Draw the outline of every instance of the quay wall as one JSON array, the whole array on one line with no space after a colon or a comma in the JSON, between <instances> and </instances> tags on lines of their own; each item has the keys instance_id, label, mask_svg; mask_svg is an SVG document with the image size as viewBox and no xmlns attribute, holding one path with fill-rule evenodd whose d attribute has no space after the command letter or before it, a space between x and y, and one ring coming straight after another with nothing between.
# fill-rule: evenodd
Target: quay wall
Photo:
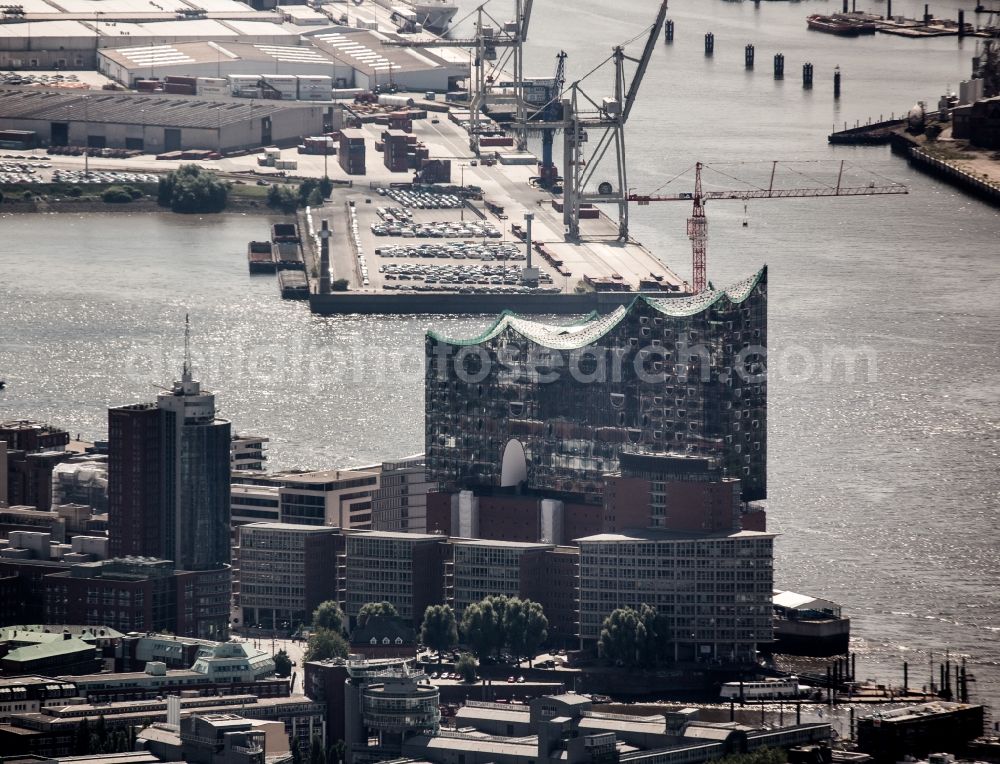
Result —
<instances>
[{"instance_id":1,"label":"quay wall","mask_svg":"<svg viewBox=\"0 0 1000 764\"><path fill-rule=\"evenodd\" d=\"M609 312L619 306L630 304L639 294L634 292L590 292L582 294L537 295L485 294L402 294L341 292L328 294L310 294L309 301L312 312L321 315L350 314L496 314L504 310L527 314L552 314L567 315L587 313L595 310L601 313Z\"/></svg>"},{"instance_id":2,"label":"quay wall","mask_svg":"<svg viewBox=\"0 0 1000 764\"><path fill-rule=\"evenodd\" d=\"M911 147L907 154L907 159L912 165L996 206L1000 206L1000 184L990 182L965 170L953 163L931 156L919 148Z\"/></svg>"}]
</instances>

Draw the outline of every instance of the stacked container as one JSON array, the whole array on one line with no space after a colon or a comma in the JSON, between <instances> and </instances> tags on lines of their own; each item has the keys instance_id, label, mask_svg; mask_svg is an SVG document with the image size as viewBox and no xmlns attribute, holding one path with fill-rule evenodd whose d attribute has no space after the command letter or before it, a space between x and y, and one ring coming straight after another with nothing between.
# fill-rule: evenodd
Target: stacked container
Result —
<instances>
[{"instance_id":1,"label":"stacked container","mask_svg":"<svg viewBox=\"0 0 1000 764\"><path fill-rule=\"evenodd\" d=\"M260 97L260 92L259 83L261 78L256 75L229 75L227 78L229 84L231 95L241 97Z\"/></svg>"},{"instance_id":2,"label":"stacked container","mask_svg":"<svg viewBox=\"0 0 1000 764\"><path fill-rule=\"evenodd\" d=\"M339 163L346 173L352 175L362 175L366 174L365 159L365 140L363 131L356 129L342 129L341 134L339 152Z\"/></svg>"},{"instance_id":3,"label":"stacked container","mask_svg":"<svg viewBox=\"0 0 1000 764\"><path fill-rule=\"evenodd\" d=\"M260 77L266 85L263 94L265 98L275 98L281 100L297 100L298 96L298 78L294 75L279 75L265 74Z\"/></svg>"},{"instance_id":4,"label":"stacked container","mask_svg":"<svg viewBox=\"0 0 1000 764\"><path fill-rule=\"evenodd\" d=\"M407 141L407 134L399 130L386 130L382 135L384 149L383 150L384 164L391 172L405 172L409 167L408 157L409 145Z\"/></svg>"},{"instance_id":5,"label":"stacked container","mask_svg":"<svg viewBox=\"0 0 1000 764\"><path fill-rule=\"evenodd\" d=\"M299 75L297 78L297 99L307 101L326 101L331 99L332 93L332 77L323 75Z\"/></svg>"},{"instance_id":6,"label":"stacked container","mask_svg":"<svg viewBox=\"0 0 1000 764\"><path fill-rule=\"evenodd\" d=\"M202 96L214 97L219 96L226 96L230 95L230 89L229 82L224 78L197 77L196 86L197 95Z\"/></svg>"}]
</instances>

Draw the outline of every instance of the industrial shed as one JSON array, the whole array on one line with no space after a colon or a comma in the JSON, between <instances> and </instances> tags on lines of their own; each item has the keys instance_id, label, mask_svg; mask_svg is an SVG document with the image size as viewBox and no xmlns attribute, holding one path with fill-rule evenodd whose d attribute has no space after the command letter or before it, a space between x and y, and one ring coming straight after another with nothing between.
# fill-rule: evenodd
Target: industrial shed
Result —
<instances>
[{"instance_id":1,"label":"industrial shed","mask_svg":"<svg viewBox=\"0 0 1000 764\"><path fill-rule=\"evenodd\" d=\"M92 147L128 148L153 153L189 149L229 151L266 145L293 145L303 137L339 128L341 121L339 107L320 104L223 98L213 99L168 95L91 93L87 94L23 88L0 89L0 129L35 130L40 145L86 145Z\"/></svg>"},{"instance_id":2,"label":"industrial shed","mask_svg":"<svg viewBox=\"0 0 1000 764\"><path fill-rule=\"evenodd\" d=\"M0 24L0 68L18 70L43 69L94 69L97 65L97 53L99 49L139 46L160 46L183 42L200 41L237 42L280 45L294 45L298 39L298 30L267 20L267 15L259 14L260 19L215 19L203 18L160 20L145 22L116 22L103 18L97 19L92 12L89 19L71 19L69 13L63 19Z\"/></svg>"},{"instance_id":3,"label":"industrial shed","mask_svg":"<svg viewBox=\"0 0 1000 764\"><path fill-rule=\"evenodd\" d=\"M313 41L317 48L341 63L354 69L354 87L368 89L390 84L403 91L420 92L431 90L443 92L453 89L457 81L468 76L468 62L447 57L429 49L415 49L384 46L384 42L408 38L392 33L384 33L346 27L338 27L331 30L319 30L307 33L306 39Z\"/></svg>"},{"instance_id":4,"label":"industrial shed","mask_svg":"<svg viewBox=\"0 0 1000 764\"><path fill-rule=\"evenodd\" d=\"M99 51L97 68L102 74L132 88L136 81L142 79L162 79L168 76L206 77L223 78L232 75L328 75L340 88L353 86L354 69L311 45L260 43L256 44L224 41L214 42L190 42L108 49Z\"/></svg>"}]
</instances>

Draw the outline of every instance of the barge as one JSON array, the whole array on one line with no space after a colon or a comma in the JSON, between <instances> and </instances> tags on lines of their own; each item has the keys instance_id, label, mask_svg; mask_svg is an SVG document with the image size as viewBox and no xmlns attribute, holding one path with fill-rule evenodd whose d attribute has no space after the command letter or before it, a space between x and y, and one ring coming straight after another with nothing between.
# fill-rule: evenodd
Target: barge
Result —
<instances>
[{"instance_id":1,"label":"barge","mask_svg":"<svg viewBox=\"0 0 1000 764\"><path fill-rule=\"evenodd\" d=\"M248 266L250 274L260 273L273 274L276 270L276 264L274 260L272 245L270 241L249 241L247 249L247 254Z\"/></svg>"},{"instance_id":2,"label":"barge","mask_svg":"<svg viewBox=\"0 0 1000 764\"><path fill-rule=\"evenodd\" d=\"M807 26L812 30L841 36L852 37L856 37L861 34L861 30L860 26L850 21L839 19L833 16L828 16L820 14L814 14L807 17Z\"/></svg>"}]
</instances>

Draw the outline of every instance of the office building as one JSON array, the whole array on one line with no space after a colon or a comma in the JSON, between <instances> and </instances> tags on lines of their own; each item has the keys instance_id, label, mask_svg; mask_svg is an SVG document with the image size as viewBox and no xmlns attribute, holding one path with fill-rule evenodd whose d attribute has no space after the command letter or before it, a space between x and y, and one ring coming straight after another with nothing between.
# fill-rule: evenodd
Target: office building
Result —
<instances>
[{"instance_id":1,"label":"office building","mask_svg":"<svg viewBox=\"0 0 1000 764\"><path fill-rule=\"evenodd\" d=\"M552 325L505 314L478 337L454 340L432 331L426 337L425 448L429 478L441 483L445 491L524 487L544 491L557 499L569 493L591 504L602 504L603 476L619 471L622 452L666 452L718 457L728 477L740 478L744 501L766 498L766 417L767 273L766 268L726 290L709 290L696 296L673 298L638 297L631 305L569 325Z\"/></svg>"},{"instance_id":2,"label":"office building","mask_svg":"<svg viewBox=\"0 0 1000 764\"><path fill-rule=\"evenodd\" d=\"M355 756L369 750L369 738L374 735L378 740L377 748L387 757L401 754L404 743L410 738L421 735L436 735L440 726L439 689L432 684L423 670L407 663L373 672L368 660L354 661L347 663L348 679L344 690L345 744L346 759L349 764L355 760Z\"/></svg>"},{"instance_id":3,"label":"office building","mask_svg":"<svg viewBox=\"0 0 1000 764\"><path fill-rule=\"evenodd\" d=\"M219 615L196 602L194 592L214 586L215 571L178 571L170 560L132 557L74 564L66 571L47 574L42 581L46 624L75 623L98 627L105 626L124 632L166 631L183 636L207 635L217 628ZM204 576L210 579L206 582L198 580Z\"/></svg>"},{"instance_id":4,"label":"office building","mask_svg":"<svg viewBox=\"0 0 1000 764\"><path fill-rule=\"evenodd\" d=\"M189 619L198 624L198 636L224 639L228 631L230 591L230 422L215 417L215 397L192 378L190 361L186 358L180 380L159 394L155 403L129 405L109 409L109 533L111 553L113 557L140 556L170 560L178 570L202 573L190 582L196 587L184 606L192 609Z\"/></svg>"},{"instance_id":5,"label":"office building","mask_svg":"<svg viewBox=\"0 0 1000 764\"><path fill-rule=\"evenodd\" d=\"M0 470L0 485L3 489L0 500L12 505L31 506L47 512L52 506L52 476L55 466L75 455L65 450L71 438L66 431L48 424L31 420L10 420L0 423L0 453L4 463Z\"/></svg>"},{"instance_id":6,"label":"office building","mask_svg":"<svg viewBox=\"0 0 1000 764\"><path fill-rule=\"evenodd\" d=\"M740 529L742 511L740 479L727 476L718 457L646 453L623 453L620 458L620 473L605 477L604 506L604 531L613 532L627 529L652 527L691 532L711 532Z\"/></svg>"},{"instance_id":7,"label":"office building","mask_svg":"<svg viewBox=\"0 0 1000 764\"><path fill-rule=\"evenodd\" d=\"M280 481L280 515L282 523L313 525L328 525L348 529L370 529L372 520L372 497L379 487L379 467L348 470L327 470L297 473L287 473L276 476Z\"/></svg>"},{"instance_id":8,"label":"office building","mask_svg":"<svg viewBox=\"0 0 1000 764\"><path fill-rule=\"evenodd\" d=\"M525 558L536 556L553 549L553 545L474 539L452 538L449 543L452 549L451 574L451 603L459 620L466 607L489 596L520 596L522 588L522 563Z\"/></svg>"},{"instance_id":9,"label":"office building","mask_svg":"<svg viewBox=\"0 0 1000 764\"><path fill-rule=\"evenodd\" d=\"M672 659L679 661L717 661L755 665L757 646L772 641L773 534L745 531L700 534L651 529L594 535L576 540L580 549L579 619L581 644L592 645L598 640L604 619L615 609L626 607L637 609L646 603L668 618L671 633Z\"/></svg>"},{"instance_id":10,"label":"office building","mask_svg":"<svg viewBox=\"0 0 1000 764\"><path fill-rule=\"evenodd\" d=\"M265 447L270 438L241 433L233 436L231 443L231 470L236 471L249 471L260 472L265 470L265 465L267 458Z\"/></svg>"},{"instance_id":11,"label":"office building","mask_svg":"<svg viewBox=\"0 0 1000 764\"><path fill-rule=\"evenodd\" d=\"M244 525L240 528L240 601L243 624L259 624L268 629L294 629L296 625L309 624L313 612L324 600L337 600L339 587L336 564L337 554L343 551L343 537L338 529L333 527L261 522Z\"/></svg>"},{"instance_id":12,"label":"office building","mask_svg":"<svg viewBox=\"0 0 1000 764\"><path fill-rule=\"evenodd\" d=\"M353 622L363 605L373 602L388 601L394 605L400 617L411 622L415 626L419 626L427 606L444 603L444 562L447 552L445 538L433 535L377 531L353 531L346 534L346 614Z\"/></svg>"},{"instance_id":13,"label":"office building","mask_svg":"<svg viewBox=\"0 0 1000 764\"><path fill-rule=\"evenodd\" d=\"M155 556L173 561L180 570L217 570L229 565L230 422L215 417L214 393L202 391L186 363L180 381L158 395L156 404L137 404L109 409L109 515L112 555Z\"/></svg>"},{"instance_id":14,"label":"office building","mask_svg":"<svg viewBox=\"0 0 1000 764\"><path fill-rule=\"evenodd\" d=\"M427 497L429 492L436 490L436 484L428 480L423 454L382 464L379 489L375 492L372 501L372 530L401 531L419 533L427 533Z\"/></svg>"}]
</instances>

